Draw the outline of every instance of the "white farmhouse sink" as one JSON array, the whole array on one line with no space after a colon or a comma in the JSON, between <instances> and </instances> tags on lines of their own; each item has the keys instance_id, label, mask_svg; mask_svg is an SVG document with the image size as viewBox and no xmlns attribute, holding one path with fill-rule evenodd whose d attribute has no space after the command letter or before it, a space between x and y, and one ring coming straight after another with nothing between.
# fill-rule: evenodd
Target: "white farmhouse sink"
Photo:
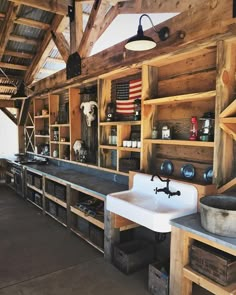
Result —
<instances>
[{"instance_id":1,"label":"white farmhouse sink","mask_svg":"<svg viewBox=\"0 0 236 295\"><path fill-rule=\"evenodd\" d=\"M181 195L175 195L168 198L168 195L163 192L159 192L155 193L156 187L159 189L166 187L166 182L162 182L156 176L152 182L151 180L152 176L147 174L137 173L134 177L133 184L133 188L130 190L109 194L106 199L106 209L145 227L157 232L171 232L171 226L168 222L172 219L197 212L197 205L198 197L197 190L193 185L179 182L174 180L170 180L169 185L169 190L172 192L180 191Z\"/></svg>"}]
</instances>

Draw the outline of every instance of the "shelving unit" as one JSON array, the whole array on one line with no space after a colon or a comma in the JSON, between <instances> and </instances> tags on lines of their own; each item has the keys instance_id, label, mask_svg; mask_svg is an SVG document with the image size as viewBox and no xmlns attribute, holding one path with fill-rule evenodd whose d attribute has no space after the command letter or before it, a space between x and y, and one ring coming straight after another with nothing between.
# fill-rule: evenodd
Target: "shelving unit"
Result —
<instances>
[{"instance_id":1,"label":"shelving unit","mask_svg":"<svg viewBox=\"0 0 236 295\"><path fill-rule=\"evenodd\" d=\"M102 252L103 252L104 242L104 200L97 196L88 192L84 192L72 185L70 195L71 203L70 207L71 221L71 230L78 235Z\"/></svg>"},{"instance_id":2,"label":"shelving unit","mask_svg":"<svg viewBox=\"0 0 236 295\"><path fill-rule=\"evenodd\" d=\"M183 165L190 164L194 166L196 171L196 175L192 182L200 183L204 183L204 179L203 175L206 170L213 166L213 159L215 143L197 140L197 141L189 140L191 117L195 116L198 118L202 117L205 112L215 112L215 99L216 95L215 82L215 71L216 63L214 50L210 51L204 56L200 49L197 55L196 51L193 57L183 54L175 59L158 62L158 58L142 66L143 87L142 85L142 99L143 103L142 108L142 154L141 169L148 173L157 173L163 175L165 173L161 168L164 161L168 160L172 162L174 169L172 174L167 176L177 179L184 180L181 174L181 168ZM162 139L162 126L168 126L171 131L171 139ZM158 139L151 139L151 131L154 126L158 129ZM199 128L201 128L199 120Z\"/></svg>"},{"instance_id":3,"label":"shelving unit","mask_svg":"<svg viewBox=\"0 0 236 295\"><path fill-rule=\"evenodd\" d=\"M34 123L34 107L32 102L31 102L28 113L27 114L25 126L24 130L25 142L25 151L30 152L34 152L35 148L34 132L35 128Z\"/></svg>"},{"instance_id":4,"label":"shelving unit","mask_svg":"<svg viewBox=\"0 0 236 295\"><path fill-rule=\"evenodd\" d=\"M43 178L41 174L35 173L35 171L31 171L30 169L27 169L26 174L26 197L27 201L28 201L41 210L44 210L44 206L43 189Z\"/></svg>"}]
</instances>

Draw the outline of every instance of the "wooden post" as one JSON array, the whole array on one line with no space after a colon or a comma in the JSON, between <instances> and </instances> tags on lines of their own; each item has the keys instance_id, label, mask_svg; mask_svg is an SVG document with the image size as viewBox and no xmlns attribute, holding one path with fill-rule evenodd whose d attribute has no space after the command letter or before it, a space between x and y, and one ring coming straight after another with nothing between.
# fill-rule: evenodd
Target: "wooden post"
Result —
<instances>
[{"instance_id":1,"label":"wooden post","mask_svg":"<svg viewBox=\"0 0 236 295\"><path fill-rule=\"evenodd\" d=\"M235 45L231 42L223 41L219 41L217 45L217 66L216 89L216 95L215 118L215 138L214 161L214 182L221 186L230 180L232 168L233 168L233 139L226 133L224 133L220 127L220 115L223 110L232 102L234 97L235 83L235 67L236 69L235 60Z\"/></svg>"},{"instance_id":2,"label":"wooden post","mask_svg":"<svg viewBox=\"0 0 236 295\"><path fill-rule=\"evenodd\" d=\"M114 227L115 221L115 214L111 213L110 211L106 210L106 206L105 204L104 213L105 211L104 222L105 222L104 227L104 258L109 261L111 262L112 261L113 253L113 246L114 244L119 242L120 240L120 231L119 229Z\"/></svg>"}]
</instances>

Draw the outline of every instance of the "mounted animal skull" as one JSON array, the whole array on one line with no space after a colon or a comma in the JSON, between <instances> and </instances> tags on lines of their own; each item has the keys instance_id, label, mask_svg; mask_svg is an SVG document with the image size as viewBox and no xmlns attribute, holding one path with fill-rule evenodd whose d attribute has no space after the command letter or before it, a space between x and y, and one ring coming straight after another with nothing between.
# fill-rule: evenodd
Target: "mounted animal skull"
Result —
<instances>
[{"instance_id":1,"label":"mounted animal skull","mask_svg":"<svg viewBox=\"0 0 236 295\"><path fill-rule=\"evenodd\" d=\"M86 122L88 127L91 127L91 122L95 120L96 116L95 115L95 105L98 109L98 104L94 101L88 101L90 102L85 102L81 103L80 108L83 109L83 112L86 117Z\"/></svg>"}]
</instances>

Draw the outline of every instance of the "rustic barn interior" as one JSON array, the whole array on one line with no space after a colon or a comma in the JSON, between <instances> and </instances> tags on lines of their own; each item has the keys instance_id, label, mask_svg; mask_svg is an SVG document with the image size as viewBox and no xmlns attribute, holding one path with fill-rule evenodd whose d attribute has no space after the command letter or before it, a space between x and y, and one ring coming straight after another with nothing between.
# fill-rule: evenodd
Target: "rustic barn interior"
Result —
<instances>
[{"instance_id":1,"label":"rustic barn interior","mask_svg":"<svg viewBox=\"0 0 236 295\"><path fill-rule=\"evenodd\" d=\"M14 154L0 153L1 204L0 209L0 295L21 294L28 295L57 294L104 294L203 295L207 294L228 295L236 294L236 56L236 1L202 0L198 1L144 0L0 0L0 111L16 128L17 150ZM135 30L127 39L94 53L96 43L120 15L127 15L126 21L120 24L120 31L126 31L131 24L129 16L135 16ZM0 146L8 150L8 137L1 136ZM163 22L153 23L155 14L161 17L168 13ZM0 126L7 134L8 126L0 120ZM148 23L149 29L143 30L144 21Z\"/></svg>"}]
</instances>

